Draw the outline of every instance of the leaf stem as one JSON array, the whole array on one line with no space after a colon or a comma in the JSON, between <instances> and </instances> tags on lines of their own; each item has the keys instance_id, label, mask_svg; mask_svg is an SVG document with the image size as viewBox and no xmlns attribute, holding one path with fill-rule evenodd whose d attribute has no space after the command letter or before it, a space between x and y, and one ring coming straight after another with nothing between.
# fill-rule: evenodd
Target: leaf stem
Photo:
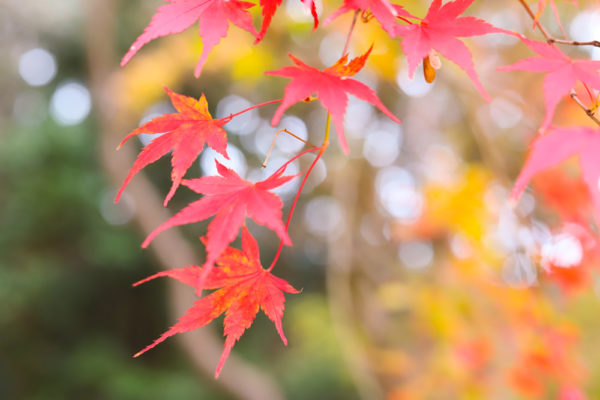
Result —
<instances>
[{"instance_id":1,"label":"leaf stem","mask_svg":"<svg viewBox=\"0 0 600 400\"><path fill-rule=\"evenodd\" d=\"M300 141L309 146L315 149L318 147L314 145L308 141L303 139L291 132L286 129L279 129L274 136L273 140L266 157L264 161L260 167L265 168L269 159L275 144L275 142L277 138L280 133L284 132L295 138Z\"/></svg>"},{"instance_id":2,"label":"leaf stem","mask_svg":"<svg viewBox=\"0 0 600 400\"><path fill-rule=\"evenodd\" d=\"M323 143L322 144L322 148L321 152L322 152L328 147L329 143L330 134L331 114L329 113L328 112L327 117L326 126Z\"/></svg>"},{"instance_id":3,"label":"leaf stem","mask_svg":"<svg viewBox=\"0 0 600 400\"><path fill-rule=\"evenodd\" d=\"M319 152L314 160L308 169L305 175L297 192L291 207L286 223L286 231L288 230L292 217L300 195L305 185L310 174L321 157L329 145L331 114L328 112L325 133L323 142L321 147L310 149L302 153L295 158L307 152L312 151L319 150ZM277 262L282 250L283 246L283 242L280 242L280 244L273 260L267 271L271 271ZM295 159L293 159L283 165L287 165Z\"/></svg>"},{"instance_id":4,"label":"leaf stem","mask_svg":"<svg viewBox=\"0 0 600 400\"><path fill-rule=\"evenodd\" d=\"M244 113L260 107L272 104L279 102L280 102L284 99L276 99L278 100L273 100L263 103L252 106L236 113L230 115L221 119L221 121L225 121L224 124L228 123L229 122L235 117L240 115Z\"/></svg>"},{"instance_id":5,"label":"leaf stem","mask_svg":"<svg viewBox=\"0 0 600 400\"><path fill-rule=\"evenodd\" d=\"M415 23L411 21L404 17L398 16L397 17L397 18L409 24L410 25L414 24Z\"/></svg>"},{"instance_id":6,"label":"leaf stem","mask_svg":"<svg viewBox=\"0 0 600 400\"><path fill-rule=\"evenodd\" d=\"M348 51L353 31L354 31L360 10L361 9L357 9L354 14L346 39L342 53L342 56L346 55Z\"/></svg>"},{"instance_id":7,"label":"leaf stem","mask_svg":"<svg viewBox=\"0 0 600 400\"><path fill-rule=\"evenodd\" d=\"M589 97L591 102L594 103L595 100L589 88L586 84L582 82L583 85Z\"/></svg>"},{"instance_id":8,"label":"leaf stem","mask_svg":"<svg viewBox=\"0 0 600 400\"><path fill-rule=\"evenodd\" d=\"M315 152L313 151L321 150L321 147L316 147L314 148L308 149L297 155L292 158L285 163L277 169L275 173L280 173L291 163L300 157L310 152Z\"/></svg>"}]
</instances>

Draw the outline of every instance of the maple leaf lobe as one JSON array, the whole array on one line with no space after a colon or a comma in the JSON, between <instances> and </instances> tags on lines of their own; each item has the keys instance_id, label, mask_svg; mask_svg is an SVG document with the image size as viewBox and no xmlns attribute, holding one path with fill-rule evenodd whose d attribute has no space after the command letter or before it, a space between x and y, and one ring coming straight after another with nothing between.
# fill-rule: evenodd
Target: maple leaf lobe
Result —
<instances>
[{"instance_id":1,"label":"maple leaf lobe","mask_svg":"<svg viewBox=\"0 0 600 400\"><path fill-rule=\"evenodd\" d=\"M263 20L260 31L257 36L255 43L256 44L262 40L266 32L277 9L281 4L283 0L260 0L259 2L262 7L262 12ZM310 12L313 18L313 32L318 27L319 21L316 8L316 3L312 0L300 0Z\"/></svg>"},{"instance_id":2,"label":"maple leaf lobe","mask_svg":"<svg viewBox=\"0 0 600 400\"><path fill-rule=\"evenodd\" d=\"M121 146L132 137L143 133L152 135L161 134L144 147L134 163L117 194L114 202L118 202L124 190L135 174L149 164L154 162L172 150L172 156L171 160L172 168L171 176L172 180L172 186L164 201L164 205L166 206L180 184L186 172L197 158L204 148L205 144L212 148L227 159L229 158L226 151L227 143L227 135L223 127L225 119L214 120L208 110L208 104L203 93L199 100L176 93L165 87L165 89L178 113L165 114L155 118L139 127L126 136L119 146Z\"/></svg>"},{"instance_id":3,"label":"maple leaf lobe","mask_svg":"<svg viewBox=\"0 0 600 400\"><path fill-rule=\"evenodd\" d=\"M203 66L212 48L219 43L222 38L226 37L230 22L255 36L259 36L252 24L252 18L248 10L255 4L237 0L166 0L166 3L158 7L149 24L144 31L136 40L122 59L121 66L126 65L129 61L144 45L157 38L182 32L198 21L199 34L202 38L203 46L202 54L194 73L197 78L200 74Z\"/></svg>"}]
</instances>

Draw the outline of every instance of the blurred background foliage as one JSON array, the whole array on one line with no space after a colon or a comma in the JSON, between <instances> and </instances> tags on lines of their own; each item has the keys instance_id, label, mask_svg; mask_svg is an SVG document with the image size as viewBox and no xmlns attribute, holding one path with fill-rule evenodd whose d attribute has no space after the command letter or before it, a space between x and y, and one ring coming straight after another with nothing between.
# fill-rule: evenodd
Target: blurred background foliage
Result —
<instances>
[{"instance_id":1,"label":"blurred background foliage","mask_svg":"<svg viewBox=\"0 0 600 400\"><path fill-rule=\"evenodd\" d=\"M358 78L376 88L381 99L404 123L397 127L368 104L351 99L346 124L351 154L344 157L335 141L311 177L290 231L295 247L286 248L275 273L304 291L287 299L284 325L291 345L282 347L269 321L261 314L234 351L275 381L286 399L575 399L600 397L597 261L589 200L573 161L540 177L514 208L507 207L507 195L544 112L540 77L525 73L497 73L495 69L530 54L512 38L492 34L469 41L481 80L494 99L485 103L461 70L445 60L434 84L427 85L419 73L409 81L399 42L388 38L375 20L357 25L350 52L356 56L375 43L370 59ZM281 97L286 79L264 76L264 72L289 64L289 51L312 66L329 66L339 57L352 16L348 14L312 33L312 23L299 0L285 0L262 43L253 47L253 37L234 27L210 55L201 78L193 79L192 70L203 46L194 29L147 45L124 70L114 61L107 84L111 97L99 97L90 84L90 57L97 49L84 30L90 14L85 1L0 0L0 43L7 62L0 64L0 276L0 399L231 399L219 382L197 369L174 339L136 360L130 357L166 329L177 317L167 305L168 286L158 281L133 290L130 284L159 270L183 265L161 265L139 246L145 234L135 224L141 199L126 195L118 206L113 203L116 186L98 155L105 132L97 98L109 102L126 127L106 140L112 146L143 121L171 110L162 86L196 97L205 92L212 114L220 118L256 103ZM259 169L276 130L268 124L275 107L264 107L228 123L230 165L249 179L260 179L302 148L302 144L281 136L265 172ZM140 33L161 1L121 0L112 16L116 41L108 43L120 56ZM499 26L540 38L517 1L477 1L468 11ZM600 12L592 1L573 4L557 1L562 21L573 40L598 39ZM321 142L326 115L316 102L291 107L281 125L316 144ZM168 158L146 169L158 193L164 196L170 184ZM555 124L590 124L582 112L567 101L558 110ZM278 243L271 234L252 225L260 240L263 262L272 258ZM188 177L213 173L214 152L205 151ZM173 213L196 197L181 188L169 208ZM424 15L430 2L414 0L403 2L414 15ZM322 20L339 6L339 2L317 3ZM204 226L183 228L193 247ZM541 19L558 37L559 31L549 9ZM584 49L565 49L575 57L599 56ZM280 193L289 207L296 183ZM293 164L290 172L303 170L308 160ZM258 26L259 8L252 10Z\"/></svg>"}]
</instances>

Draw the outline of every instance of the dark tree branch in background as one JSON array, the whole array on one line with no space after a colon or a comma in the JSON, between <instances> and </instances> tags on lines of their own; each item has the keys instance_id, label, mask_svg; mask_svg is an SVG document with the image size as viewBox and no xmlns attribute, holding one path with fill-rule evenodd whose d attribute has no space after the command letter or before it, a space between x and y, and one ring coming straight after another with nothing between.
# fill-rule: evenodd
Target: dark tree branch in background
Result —
<instances>
[{"instance_id":1,"label":"dark tree branch in background","mask_svg":"<svg viewBox=\"0 0 600 400\"><path fill-rule=\"evenodd\" d=\"M116 145L131 128L135 117L124 114L125 110L117 110L111 94L116 88L109 84L111 75L119 68L114 48L115 39L113 35L118 0L91 0L87 3L86 48L91 84L100 136L100 161L105 173L115 188L120 185L136 157L131 146L127 146L119 151L115 151ZM178 343L183 346L185 354L190 357L193 365L199 373L209 381L241 400L283 400L284 398L276 382L257 368L232 354L219 380L213 381L212 377L221 352L222 343L210 329L205 327L179 336ZM162 198L144 174L140 173L128 187L127 191L135 202L135 219L145 237L164 221L172 216L162 205ZM153 244L151 248L160 264L168 268L179 268L197 262L199 258L191 246L177 229L171 229L163 234ZM168 286L172 321L176 316L183 315L190 305L197 297L185 287L174 280L168 279ZM146 343L139 342L141 347Z\"/></svg>"},{"instance_id":2,"label":"dark tree branch in background","mask_svg":"<svg viewBox=\"0 0 600 400\"><path fill-rule=\"evenodd\" d=\"M348 362L348 368L352 375L356 386L362 399L377 400L384 398L384 389L378 379L368 353L368 347L361 333L361 324L359 313L354 304L352 278L356 256L352 251L356 247L355 234L358 230L357 215L359 178L364 169L357 168L352 162L348 165L335 171L331 180L333 184L333 196L338 199L344 199L345 223L347 227L335 241L328 240L328 260L326 274L327 296L335 332L340 341L340 345Z\"/></svg>"}]
</instances>

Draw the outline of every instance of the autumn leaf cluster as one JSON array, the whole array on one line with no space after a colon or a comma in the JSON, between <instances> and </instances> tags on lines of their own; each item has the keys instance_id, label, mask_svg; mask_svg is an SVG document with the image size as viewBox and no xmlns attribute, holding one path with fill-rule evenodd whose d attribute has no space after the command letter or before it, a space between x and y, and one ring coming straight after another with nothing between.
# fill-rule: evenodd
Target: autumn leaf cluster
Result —
<instances>
[{"instance_id":1,"label":"autumn leaf cluster","mask_svg":"<svg viewBox=\"0 0 600 400\"><path fill-rule=\"evenodd\" d=\"M290 53L291 64L265 74L290 79L280 99L271 100L219 119L212 118L204 93L197 99L165 89L177 112L160 116L133 130L121 143L141 133L154 135L154 139L140 153L117 195L116 202L135 175L148 165L171 152L171 188L164 200L165 207L182 184L202 196L157 228L143 243L144 248L163 231L173 227L212 219L202 240L207 254L205 264L162 272L138 283L161 276L170 277L195 288L199 294L204 290L216 290L197 301L180 320L139 355L171 336L204 326L225 312L225 347L216 372L217 377L234 344L251 324L260 308L272 320L283 341L287 343L283 331L284 293L298 293L291 285L271 273L283 245L293 245L288 230L294 209L308 176L329 145L330 120L334 126L341 149L347 154L351 151L347 142L344 127L349 95L372 104L396 124L401 120L382 103L374 90L353 76L363 69L376 42L359 57L350 59L347 50L354 25L359 15L365 21L375 19L387 35L401 44L410 77L422 63L427 82L433 81L441 65L440 57L447 59L463 70L483 99L488 101L492 98L480 81L472 54L462 38L492 34L516 36L537 55L498 69L505 71L522 71L545 73L543 87L546 112L530 154L514 186L512 197L515 203L534 176L574 155L579 157L583 179L593 199L597 223L600 223L599 162L600 142L598 129L583 127L552 127L553 116L560 102L582 87L588 91L600 89L600 62L569 57L552 41L534 41L518 33L497 27L481 19L463 15L475 0L432 1L425 16L415 16L407 10L409 4L395 4L385 0L344 0L342 4L321 23L325 27L341 15L352 11L354 16L346 45L338 61L323 69L309 65ZM245 112L269 104L279 104L271 119L271 126L278 126L284 114L293 104L316 101L320 102L328 117L322 144L318 146L307 144L308 148L281 165L272 175L258 182L250 182L217 161L218 175L185 180L188 170L207 145L227 159L227 123ZM258 4L235 0L171 0L160 6L145 29L122 59L123 66L149 42L161 37L182 32L197 23L203 46L202 53L195 69L195 76L199 77L212 49L227 36L231 23L256 38L254 46L260 46L281 4L281 0L260 0L262 21L258 30L249 10ZM261 266L257 244L246 226L247 217L273 231L282 242L275 259L266 270ZM301 183L285 223L283 219L283 201L272 191L294 179L300 179ZM297 175L284 175L290 162L310 154L315 155L309 169ZM315 3L311 0L301 0L313 17L313 29L320 29ZM242 250L230 247L242 230ZM538 16L549 2L539 0ZM587 225L584 234L594 236ZM534 27L540 23L534 15ZM593 238L591 248L597 245Z\"/></svg>"}]
</instances>

